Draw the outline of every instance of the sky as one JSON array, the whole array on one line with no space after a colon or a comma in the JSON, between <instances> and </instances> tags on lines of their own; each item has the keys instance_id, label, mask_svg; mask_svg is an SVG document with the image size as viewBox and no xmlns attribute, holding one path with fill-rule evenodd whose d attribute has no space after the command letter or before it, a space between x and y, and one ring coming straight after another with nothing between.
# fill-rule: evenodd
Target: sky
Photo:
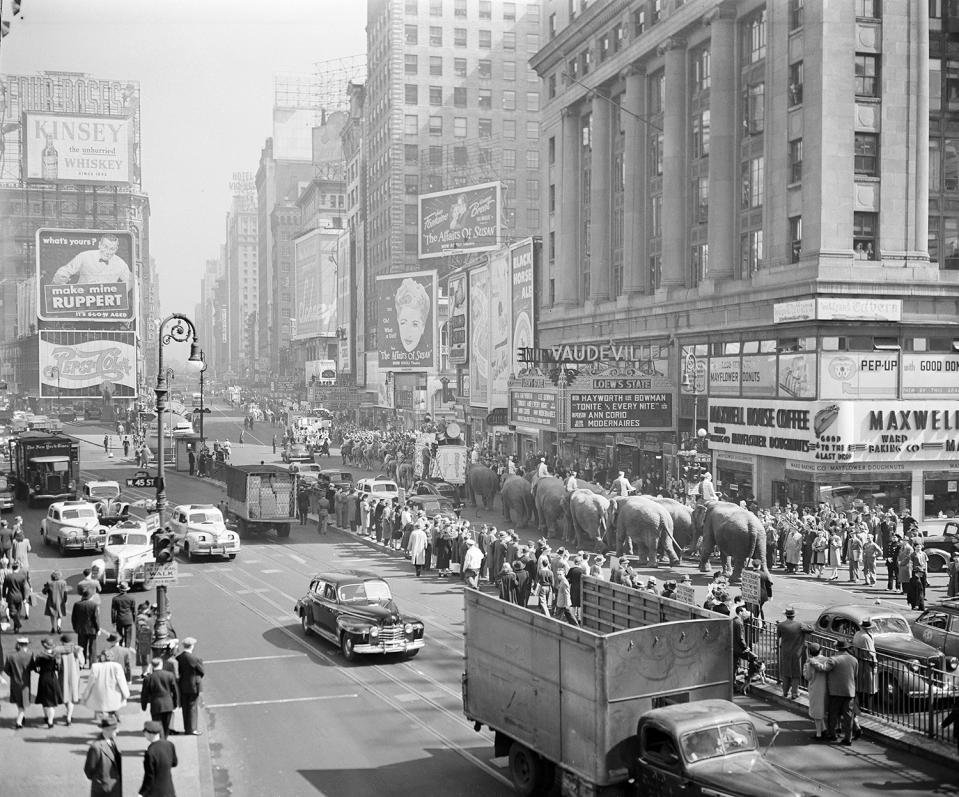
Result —
<instances>
[{"instance_id":1,"label":"sky","mask_svg":"<svg viewBox=\"0 0 959 797\"><path fill-rule=\"evenodd\" d=\"M0 73L33 74L42 71L84 72L96 77L140 81L143 188L151 202L150 250L159 270L161 311L191 314L200 297L200 278L207 259L216 258L225 239L225 216L230 204L229 183L234 172L255 172L265 140L271 135L274 75L288 73L311 74L316 63L365 54L366 0L22 0L21 12L0 46ZM10 0L1 0L5 12Z\"/></svg>"}]
</instances>

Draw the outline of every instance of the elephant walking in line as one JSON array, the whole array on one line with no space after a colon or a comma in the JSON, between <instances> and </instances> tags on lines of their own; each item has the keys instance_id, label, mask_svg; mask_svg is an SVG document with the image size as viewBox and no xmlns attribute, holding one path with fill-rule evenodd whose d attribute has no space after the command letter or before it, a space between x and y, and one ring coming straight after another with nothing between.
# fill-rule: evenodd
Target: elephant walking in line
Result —
<instances>
[{"instance_id":1,"label":"elephant walking in line","mask_svg":"<svg viewBox=\"0 0 959 797\"><path fill-rule=\"evenodd\" d=\"M509 475L504 478L500 491L500 496L503 508L503 512L507 523L513 523L519 527L526 527L534 517L534 511L533 496L530 481L520 475Z\"/></svg>"},{"instance_id":2,"label":"elephant walking in line","mask_svg":"<svg viewBox=\"0 0 959 797\"><path fill-rule=\"evenodd\" d=\"M600 547L607 536L607 527L610 508L610 499L589 489L581 488L569 494L565 507L568 513L568 519L572 532L573 540L578 549L585 549L589 543L594 547Z\"/></svg>"},{"instance_id":3,"label":"elephant walking in line","mask_svg":"<svg viewBox=\"0 0 959 797\"><path fill-rule=\"evenodd\" d=\"M665 508L672 518L673 522L673 534L676 552L682 561L683 551L689 551L692 555L696 550L699 537L694 525L692 511L686 504L674 499L657 497L652 500Z\"/></svg>"},{"instance_id":4,"label":"elephant walking in line","mask_svg":"<svg viewBox=\"0 0 959 797\"><path fill-rule=\"evenodd\" d=\"M556 535L567 541L569 534L566 513L563 504L566 494L565 485L561 479L551 476L538 479L532 490L539 532L545 536Z\"/></svg>"},{"instance_id":5,"label":"elephant walking in line","mask_svg":"<svg viewBox=\"0 0 959 797\"><path fill-rule=\"evenodd\" d=\"M473 505L478 507L478 498L482 498L483 509L490 509L493 505L496 495L499 490L499 480L495 472L485 465L480 463L475 463L470 466L467 473L467 486Z\"/></svg>"},{"instance_id":6,"label":"elephant walking in line","mask_svg":"<svg viewBox=\"0 0 959 797\"><path fill-rule=\"evenodd\" d=\"M658 503L652 497L642 495L623 498L613 498L611 504L611 525L615 530L616 546L619 556L631 546L634 555L638 556L640 564L655 567L658 563L657 551L662 547L668 556L671 564L676 565L679 561L674 549L676 545L673 533L673 520L666 508Z\"/></svg>"},{"instance_id":7,"label":"elephant walking in line","mask_svg":"<svg viewBox=\"0 0 959 797\"><path fill-rule=\"evenodd\" d=\"M763 523L752 513L736 504L722 501L714 501L696 506L693 514L695 527L702 537L700 553L700 571L709 572L709 558L715 546L719 548L724 573L730 574L729 560L732 560L730 583L738 583L747 560L759 560L762 571L767 571L766 554L766 532Z\"/></svg>"},{"instance_id":8,"label":"elephant walking in line","mask_svg":"<svg viewBox=\"0 0 959 797\"><path fill-rule=\"evenodd\" d=\"M401 461L396 465L396 480L398 485L407 491L412 487L414 480L414 469L412 463Z\"/></svg>"}]
</instances>

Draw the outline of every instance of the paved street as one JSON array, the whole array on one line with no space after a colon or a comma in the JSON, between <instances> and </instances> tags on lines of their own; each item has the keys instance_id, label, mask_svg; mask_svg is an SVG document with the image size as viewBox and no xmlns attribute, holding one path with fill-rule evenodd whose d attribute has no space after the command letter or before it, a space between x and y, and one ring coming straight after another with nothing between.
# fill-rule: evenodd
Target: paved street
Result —
<instances>
[{"instance_id":1,"label":"paved street","mask_svg":"<svg viewBox=\"0 0 959 797\"><path fill-rule=\"evenodd\" d=\"M430 576L416 580L404 558L336 530L321 538L312 526L294 526L290 539L279 541L272 536L248 538L236 561L180 562L180 582L169 590L176 632L199 638L198 654L207 662L200 751L195 766L210 768L215 797L260 797L264 795L353 795L376 794L506 795L512 792L503 760L491 761L492 739L488 732L476 734L461 713L460 685L462 646L461 583ZM388 577L400 608L425 619L428 647L414 660L345 662L337 649L314 636L305 637L292 612L294 601L305 592L311 575L325 569L364 569ZM768 723L774 720L784 729L770 754L777 760L847 794L958 794L951 772L861 739L850 751L807 744L811 723L804 717L755 701L744 704L754 715L761 733L768 737ZM848 599L845 588L775 575L777 589L767 614L779 617L785 603L796 603L801 616L813 616L822 604ZM207 425L207 437L231 438L234 462L272 460L266 423L245 434L246 445L236 444L241 422L217 409ZM42 509L23 511L34 549L33 570L39 582L56 566L64 569L73 583L92 556L62 558L36 541ZM223 495L220 485L168 471L168 491L171 502L215 502ZM136 469L120 455L110 459L92 441L82 452L84 475L122 479ZM67 740L77 753L94 729L75 727ZM0 745L14 744L9 709L5 708ZM28 625L32 639L39 640L46 625L38 611ZM79 426L69 431L102 442L103 429ZM499 514L466 511L471 520L492 521ZM705 580L692 566L684 566L702 591ZM42 744L30 744L27 756L39 756ZM870 601L884 594L859 594ZM891 603L902 610L902 599L892 598Z\"/></svg>"}]
</instances>

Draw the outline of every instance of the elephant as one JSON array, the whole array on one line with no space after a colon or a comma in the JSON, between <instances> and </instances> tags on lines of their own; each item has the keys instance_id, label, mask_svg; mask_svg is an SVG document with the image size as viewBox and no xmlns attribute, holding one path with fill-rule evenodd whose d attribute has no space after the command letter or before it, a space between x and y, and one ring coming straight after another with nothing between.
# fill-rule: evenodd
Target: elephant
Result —
<instances>
[{"instance_id":1,"label":"elephant","mask_svg":"<svg viewBox=\"0 0 959 797\"><path fill-rule=\"evenodd\" d=\"M509 475L503 481L500 491L500 496L506 521L514 523L521 528L527 526L534 516L533 496L530 481L520 475Z\"/></svg>"},{"instance_id":2,"label":"elephant","mask_svg":"<svg viewBox=\"0 0 959 797\"><path fill-rule=\"evenodd\" d=\"M766 554L766 532L763 523L752 513L736 504L723 501L713 501L697 506L692 514L696 530L703 537L700 552L700 571L709 572L708 560L715 546L719 548L724 572L729 574L729 559L733 559L730 583L738 583L747 560L759 560L763 572L767 571Z\"/></svg>"},{"instance_id":3,"label":"elephant","mask_svg":"<svg viewBox=\"0 0 959 797\"><path fill-rule=\"evenodd\" d=\"M396 467L396 480L399 486L408 491L412 487L414 479L414 469L412 463L401 461Z\"/></svg>"},{"instance_id":4,"label":"elephant","mask_svg":"<svg viewBox=\"0 0 959 797\"><path fill-rule=\"evenodd\" d=\"M568 533L567 519L563 504L566 493L565 486L562 480L556 477L549 476L538 479L532 491L538 527L541 534L549 535L554 532L563 539L567 539Z\"/></svg>"},{"instance_id":5,"label":"elephant","mask_svg":"<svg viewBox=\"0 0 959 797\"><path fill-rule=\"evenodd\" d=\"M666 508L673 520L673 535L678 553L681 560L683 550L694 550L699 537L693 521L692 510L685 504L675 499L657 497L652 500Z\"/></svg>"},{"instance_id":6,"label":"elephant","mask_svg":"<svg viewBox=\"0 0 959 797\"><path fill-rule=\"evenodd\" d=\"M649 496L641 495L612 499L610 506L611 528L615 528L617 553L622 554L630 545L641 564L656 567L658 563L657 551L662 547L673 565L679 564L679 560L674 550L675 542L673 535L673 520L668 510Z\"/></svg>"},{"instance_id":7,"label":"elephant","mask_svg":"<svg viewBox=\"0 0 959 797\"><path fill-rule=\"evenodd\" d=\"M495 472L485 465L480 463L475 463L470 466L467 473L467 482L473 505L478 506L478 497L482 498L484 509L490 509L494 502L495 496L499 489L499 479Z\"/></svg>"},{"instance_id":8,"label":"elephant","mask_svg":"<svg viewBox=\"0 0 959 797\"><path fill-rule=\"evenodd\" d=\"M601 546L607 534L607 528L610 506L610 499L589 489L580 488L569 494L568 500L565 505L569 516L568 519L577 548L585 548L587 541L592 542L594 546Z\"/></svg>"}]
</instances>

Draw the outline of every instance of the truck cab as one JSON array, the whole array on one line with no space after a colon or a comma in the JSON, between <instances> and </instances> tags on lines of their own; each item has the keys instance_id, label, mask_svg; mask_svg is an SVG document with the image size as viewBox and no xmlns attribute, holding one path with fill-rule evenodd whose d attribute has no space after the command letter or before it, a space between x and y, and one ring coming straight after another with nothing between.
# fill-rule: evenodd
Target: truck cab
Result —
<instances>
[{"instance_id":1,"label":"truck cab","mask_svg":"<svg viewBox=\"0 0 959 797\"><path fill-rule=\"evenodd\" d=\"M70 457L57 455L46 455L29 458L26 463L25 482L29 491L28 500L29 505L33 506L37 499L73 499L76 495L76 484L71 466Z\"/></svg>"}]
</instances>

